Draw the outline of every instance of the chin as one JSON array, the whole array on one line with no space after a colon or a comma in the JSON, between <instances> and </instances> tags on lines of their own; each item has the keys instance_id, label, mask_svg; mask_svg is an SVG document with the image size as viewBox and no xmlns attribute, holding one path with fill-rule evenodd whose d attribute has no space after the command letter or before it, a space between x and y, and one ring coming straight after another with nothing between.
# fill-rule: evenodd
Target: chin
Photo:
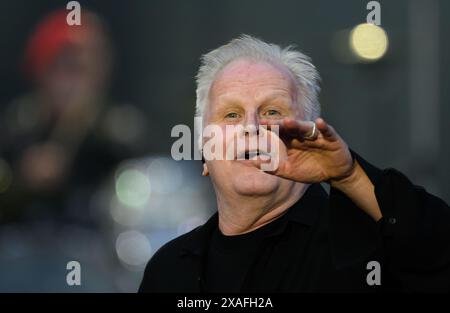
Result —
<instances>
[{"instance_id":1,"label":"chin","mask_svg":"<svg viewBox=\"0 0 450 313\"><path fill-rule=\"evenodd\" d=\"M242 195L250 196L252 195L256 196L265 195L272 193L278 189L280 182L280 178L276 176L265 173L257 169L252 169L251 168L244 170L240 171L231 177L233 186L236 192Z\"/></svg>"}]
</instances>

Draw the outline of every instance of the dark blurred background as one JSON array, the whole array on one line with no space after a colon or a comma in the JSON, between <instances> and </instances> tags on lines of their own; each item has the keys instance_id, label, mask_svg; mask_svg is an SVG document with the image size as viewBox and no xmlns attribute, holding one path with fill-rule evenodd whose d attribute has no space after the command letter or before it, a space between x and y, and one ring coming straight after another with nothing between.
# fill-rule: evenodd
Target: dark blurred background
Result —
<instances>
[{"instance_id":1,"label":"dark blurred background","mask_svg":"<svg viewBox=\"0 0 450 313\"><path fill-rule=\"evenodd\" d=\"M195 102L195 77L201 55L243 33L283 45L294 44L312 58L323 78L321 98L323 116L335 127L351 148L380 168L393 167L405 173L412 181L450 202L450 128L449 57L450 1L381 1L381 26L386 32L389 44L386 54L373 62L359 60L348 44L349 30L366 21L368 1L271 1L267 0L187 1L95 1L80 1L82 18L89 30L78 39L64 37L57 16L49 17L49 13L65 9L67 1L46 1L2 0L0 6L0 37L3 42L0 56L0 291L136 291L145 263L162 244L204 222L215 209L214 195L208 180L201 177L201 163L197 161L173 161L170 156L172 126L184 123L192 127ZM82 269L82 286L68 286L66 282L66 264L73 259L79 261ZM43 20L49 23L42 28L37 27ZM57 43L48 39L63 36Z\"/></svg>"}]
</instances>

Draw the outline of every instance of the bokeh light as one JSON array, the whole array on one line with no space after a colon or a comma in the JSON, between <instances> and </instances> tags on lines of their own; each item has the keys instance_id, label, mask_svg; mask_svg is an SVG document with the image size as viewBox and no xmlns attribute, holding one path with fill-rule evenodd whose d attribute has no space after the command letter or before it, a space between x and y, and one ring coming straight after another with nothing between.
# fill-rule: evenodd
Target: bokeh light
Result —
<instances>
[{"instance_id":1,"label":"bokeh light","mask_svg":"<svg viewBox=\"0 0 450 313\"><path fill-rule=\"evenodd\" d=\"M131 269L139 269L145 266L145 265L150 258L152 254L152 248L148 239L144 234L140 232L135 230L126 231L119 234L116 241L116 252L121 262L122 262Z\"/></svg>"},{"instance_id":2,"label":"bokeh light","mask_svg":"<svg viewBox=\"0 0 450 313\"><path fill-rule=\"evenodd\" d=\"M183 174L181 169L179 163L173 160L166 157L160 157L151 161L150 165L148 167L148 172L149 178L152 183L152 191L156 193L165 194L176 192L183 184Z\"/></svg>"},{"instance_id":3,"label":"bokeh light","mask_svg":"<svg viewBox=\"0 0 450 313\"><path fill-rule=\"evenodd\" d=\"M361 60L367 62L374 62L382 58L385 54L388 48L388 37L384 29L376 25L367 23L357 25L351 32L349 37L351 49L355 56Z\"/></svg>"},{"instance_id":4,"label":"bokeh light","mask_svg":"<svg viewBox=\"0 0 450 313\"><path fill-rule=\"evenodd\" d=\"M117 177L115 186L116 188L116 195L120 202L125 205L131 207L139 207L145 205L149 199L151 191L150 181L146 175L140 171L136 169L124 169Z\"/></svg>"},{"instance_id":5,"label":"bokeh light","mask_svg":"<svg viewBox=\"0 0 450 313\"><path fill-rule=\"evenodd\" d=\"M142 219L144 214L145 206L139 206L135 207L124 205L116 198L118 197L112 197L110 205L110 213L114 221L118 224L126 227L130 227L138 225L142 222Z\"/></svg>"}]
</instances>

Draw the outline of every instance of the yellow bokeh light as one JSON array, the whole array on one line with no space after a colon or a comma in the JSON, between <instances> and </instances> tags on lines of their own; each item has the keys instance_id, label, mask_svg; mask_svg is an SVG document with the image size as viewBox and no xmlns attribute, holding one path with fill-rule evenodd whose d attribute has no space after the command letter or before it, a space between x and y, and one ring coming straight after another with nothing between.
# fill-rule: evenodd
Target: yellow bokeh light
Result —
<instances>
[{"instance_id":1,"label":"yellow bokeh light","mask_svg":"<svg viewBox=\"0 0 450 313\"><path fill-rule=\"evenodd\" d=\"M351 32L350 35L350 45L353 52L356 56L365 61L372 62L378 60L383 57L386 52L388 48L388 37L384 29L376 25L367 23L357 25Z\"/></svg>"}]
</instances>

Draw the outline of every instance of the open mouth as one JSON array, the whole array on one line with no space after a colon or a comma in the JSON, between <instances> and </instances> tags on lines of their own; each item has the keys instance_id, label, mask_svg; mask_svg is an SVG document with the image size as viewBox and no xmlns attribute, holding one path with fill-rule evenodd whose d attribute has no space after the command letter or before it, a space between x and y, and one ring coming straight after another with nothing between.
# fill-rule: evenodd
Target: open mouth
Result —
<instances>
[{"instance_id":1,"label":"open mouth","mask_svg":"<svg viewBox=\"0 0 450 313\"><path fill-rule=\"evenodd\" d=\"M270 154L266 152L264 152L260 150L245 150L237 155L237 160L256 160L260 159L262 160L266 160L270 159Z\"/></svg>"}]
</instances>

